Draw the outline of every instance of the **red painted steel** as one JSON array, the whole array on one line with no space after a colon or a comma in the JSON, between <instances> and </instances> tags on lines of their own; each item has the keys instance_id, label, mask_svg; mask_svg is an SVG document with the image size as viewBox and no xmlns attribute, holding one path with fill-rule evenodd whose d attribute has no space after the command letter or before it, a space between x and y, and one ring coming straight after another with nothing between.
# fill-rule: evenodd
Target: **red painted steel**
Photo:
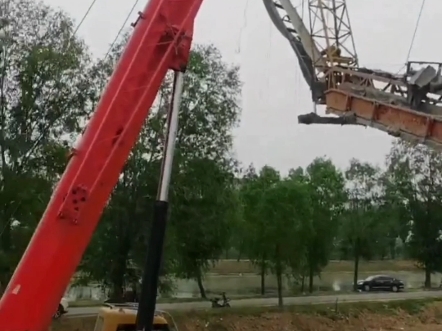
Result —
<instances>
[{"instance_id":1,"label":"red painted steel","mask_svg":"<svg viewBox=\"0 0 442 331\"><path fill-rule=\"evenodd\" d=\"M422 143L438 149L442 148L442 119L434 116L399 106L381 102L375 99L365 97L337 89L331 89L326 92L326 104L330 113L340 116L344 116L350 113L354 114L359 120L365 120L365 123L387 132L394 136Z\"/></svg>"},{"instance_id":2,"label":"red painted steel","mask_svg":"<svg viewBox=\"0 0 442 331\"><path fill-rule=\"evenodd\" d=\"M50 326L52 317L78 265L96 227L105 205L143 125L168 69L184 70L188 59L193 32L194 21L203 0L151 0L137 20L133 34L102 96L99 104L85 131L78 148L74 150L66 170L56 189L32 239L0 303L0 329L10 331L46 331Z\"/></svg>"}]
</instances>

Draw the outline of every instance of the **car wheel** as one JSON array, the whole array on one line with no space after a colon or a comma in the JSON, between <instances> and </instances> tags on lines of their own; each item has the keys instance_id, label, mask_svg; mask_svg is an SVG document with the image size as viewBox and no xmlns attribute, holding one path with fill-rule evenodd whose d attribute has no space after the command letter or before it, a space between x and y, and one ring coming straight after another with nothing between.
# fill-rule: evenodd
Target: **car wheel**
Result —
<instances>
[{"instance_id":1,"label":"car wheel","mask_svg":"<svg viewBox=\"0 0 442 331\"><path fill-rule=\"evenodd\" d=\"M391 289L393 292L398 292L398 287L395 285L393 285Z\"/></svg>"},{"instance_id":2,"label":"car wheel","mask_svg":"<svg viewBox=\"0 0 442 331\"><path fill-rule=\"evenodd\" d=\"M367 285L364 285L364 291L369 292L370 291L370 287L367 283Z\"/></svg>"},{"instance_id":3,"label":"car wheel","mask_svg":"<svg viewBox=\"0 0 442 331\"><path fill-rule=\"evenodd\" d=\"M64 310L62 305L60 303L56 312L53 316L53 319L58 319L62 316L63 312L63 310Z\"/></svg>"}]
</instances>

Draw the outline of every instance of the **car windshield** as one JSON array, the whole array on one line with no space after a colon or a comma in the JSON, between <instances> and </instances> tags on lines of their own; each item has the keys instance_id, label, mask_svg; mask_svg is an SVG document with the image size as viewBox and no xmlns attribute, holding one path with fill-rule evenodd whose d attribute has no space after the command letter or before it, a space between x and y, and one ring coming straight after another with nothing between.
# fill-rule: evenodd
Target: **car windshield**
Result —
<instances>
[{"instance_id":1,"label":"car windshield","mask_svg":"<svg viewBox=\"0 0 442 331\"><path fill-rule=\"evenodd\" d=\"M366 278L366 281L370 281L374 279L374 278L378 276L370 276Z\"/></svg>"}]
</instances>

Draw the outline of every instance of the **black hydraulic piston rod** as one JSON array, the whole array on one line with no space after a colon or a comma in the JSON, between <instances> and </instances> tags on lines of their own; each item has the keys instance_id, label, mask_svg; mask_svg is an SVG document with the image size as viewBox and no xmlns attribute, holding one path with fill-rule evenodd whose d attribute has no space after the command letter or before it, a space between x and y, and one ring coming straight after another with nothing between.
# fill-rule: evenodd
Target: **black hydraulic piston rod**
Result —
<instances>
[{"instance_id":1,"label":"black hydraulic piston rod","mask_svg":"<svg viewBox=\"0 0 442 331\"><path fill-rule=\"evenodd\" d=\"M178 119L179 109L183 87L183 78L184 74L181 72L175 72L172 98L167 117L167 134L163 154L163 158L157 198L154 207L154 214L150 237L149 239L147 256L143 274L141 292L136 321L137 330L142 331L148 331L152 330L155 312L158 283L163 256L163 250L167 225L168 211L168 198L175 148L175 144L178 126Z\"/></svg>"}]
</instances>

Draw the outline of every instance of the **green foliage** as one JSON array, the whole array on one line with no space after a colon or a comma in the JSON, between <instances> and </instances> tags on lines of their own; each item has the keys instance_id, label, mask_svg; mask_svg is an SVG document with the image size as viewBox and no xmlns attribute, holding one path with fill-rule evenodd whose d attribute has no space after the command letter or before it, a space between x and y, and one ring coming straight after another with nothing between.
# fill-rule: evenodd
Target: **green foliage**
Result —
<instances>
[{"instance_id":1,"label":"green foliage","mask_svg":"<svg viewBox=\"0 0 442 331\"><path fill-rule=\"evenodd\" d=\"M204 274L212 262L217 260L230 240L233 225L238 221L238 195L234 185L236 163L230 156L232 144L232 129L237 123L240 111L237 105L241 86L237 68L224 63L218 50L214 46L197 46L193 48L186 76L179 117L180 124L177 136L175 159L170 195L172 205L163 267L164 281L170 275L197 280L204 296L202 281ZM169 102L172 80L168 75L159 94L159 101L153 109L140 137L139 142L130 157L96 234L81 265L82 278L88 281L94 280L111 289L114 296L121 296L127 286L137 287L144 262L152 213L152 204L155 199L159 176L167 109ZM96 84L101 87L123 48L124 39L106 59L99 61L92 71Z\"/></svg>"},{"instance_id":2,"label":"green foliage","mask_svg":"<svg viewBox=\"0 0 442 331\"><path fill-rule=\"evenodd\" d=\"M339 222L339 218L344 208L344 203L346 199L346 195L344 190L345 182L343 175L334 165L331 160L321 158L316 159L307 167L305 175L309 191L312 206L312 212L310 216L311 221L311 230L307 235L308 239L307 248L307 261L306 270L309 276L309 291L313 292L313 276L319 274L323 268L327 265L334 245L334 240L338 233Z\"/></svg>"},{"instance_id":3,"label":"green foliage","mask_svg":"<svg viewBox=\"0 0 442 331\"><path fill-rule=\"evenodd\" d=\"M220 256L228 243L231 234L232 224L236 217L235 213L237 202L237 197L231 183L233 178L231 173L221 168L215 161L207 159L196 159L189 162L186 168L179 174L174 182L176 188L173 200L174 206L171 216L172 228L173 232L170 238L176 243L177 257L177 274L183 278L198 279L209 267L211 261L216 261Z\"/></svg>"},{"instance_id":4,"label":"green foliage","mask_svg":"<svg viewBox=\"0 0 442 331\"><path fill-rule=\"evenodd\" d=\"M262 216L259 208L265 189L279 182L281 177L277 171L270 167L263 167L258 175L253 167L254 166L250 166L247 171L240 186L240 194L243 207L243 217L244 221L241 236L243 238L245 249L249 258L257 264L261 264L268 260L268 248L265 244L270 240L267 231L267 226L270 220Z\"/></svg>"},{"instance_id":5,"label":"green foliage","mask_svg":"<svg viewBox=\"0 0 442 331\"><path fill-rule=\"evenodd\" d=\"M396 193L401 220L397 220L401 227L402 237L407 232L405 240L408 253L411 258L416 259L425 271L425 287L431 287L431 274L442 269L442 258L440 254L442 247L441 235L442 231L442 222L440 217L442 210L442 183L440 179L442 174L442 159L440 154L423 146L417 146L402 142L394 145L388 159L390 176L389 184Z\"/></svg>"},{"instance_id":6,"label":"green foliage","mask_svg":"<svg viewBox=\"0 0 442 331\"><path fill-rule=\"evenodd\" d=\"M8 5L8 25L4 28L5 36L1 39L0 60L0 217L1 238L0 253L0 283L5 284L24 250L38 220L43 212L51 193L52 187L65 167L67 151L66 139L79 130L81 118L88 110L87 99L88 91L91 87L85 75L90 64L89 56L86 48L81 40L73 36L73 22L68 16L45 5L29 0L16 0Z\"/></svg>"},{"instance_id":7,"label":"green foliage","mask_svg":"<svg viewBox=\"0 0 442 331\"><path fill-rule=\"evenodd\" d=\"M305 260L306 235L310 232L309 222L311 218L311 197L307 183L293 176L282 178L276 170L267 166L263 167L258 176L252 166L247 171L240 189L243 206L243 214L244 220L242 232L248 257L256 264L260 266L262 280L264 284L264 276L268 269L277 276L279 300L279 304L282 305L282 276L286 273L290 274L301 269Z\"/></svg>"}]
</instances>

